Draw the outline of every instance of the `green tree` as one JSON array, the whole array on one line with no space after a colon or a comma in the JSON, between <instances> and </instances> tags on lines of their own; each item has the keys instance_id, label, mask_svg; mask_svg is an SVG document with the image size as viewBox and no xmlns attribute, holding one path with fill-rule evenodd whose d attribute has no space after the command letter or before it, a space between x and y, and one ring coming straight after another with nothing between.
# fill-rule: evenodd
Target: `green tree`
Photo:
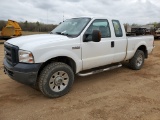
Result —
<instances>
[{"instance_id":1,"label":"green tree","mask_svg":"<svg viewBox=\"0 0 160 120\"><path fill-rule=\"evenodd\" d=\"M27 19L24 23L24 30L27 31L28 31L28 23Z\"/></svg>"},{"instance_id":2,"label":"green tree","mask_svg":"<svg viewBox=\"0 0 160 120\"><path fill-rule=\"evenodd\" d=\"M157 27L158 24L159 23L155 22L153 23L154 27Z\"/></svg>"},{"instance_id":3,"label":"green tree","mask_svg":"<svg viewBox=\"0 0 160 120\"><path fill-rule=\"evenodd\" d=\"M36 25L37 27L37 31L41 32L40 31L40 24L37 20Z\"/></svg>"}]
</instances>

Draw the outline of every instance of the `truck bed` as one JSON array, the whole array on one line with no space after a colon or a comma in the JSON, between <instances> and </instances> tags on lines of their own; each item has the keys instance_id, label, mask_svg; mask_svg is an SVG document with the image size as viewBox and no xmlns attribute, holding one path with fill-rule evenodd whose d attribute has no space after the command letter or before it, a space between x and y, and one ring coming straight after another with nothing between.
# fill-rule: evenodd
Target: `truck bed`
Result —
<instances>
[{"instance_id":1,"label":"truck bed","mask_svg":"<svg viewBox=\"0 0 160 120\"><path fill-rule=\"evenodd\" d=\"M133 57L134 54L136 50L139 46L139 44L144 44L142 45L147 46L148 53L152 53L151 52L153 48L153 46L154 36L152 35L142 35L144 36L140 35L142 36L127 36L128 44L127 51L127 55L126 60L127 60ZM139 42L140 41L142 42Z\"/></svg>"}]
</instances>

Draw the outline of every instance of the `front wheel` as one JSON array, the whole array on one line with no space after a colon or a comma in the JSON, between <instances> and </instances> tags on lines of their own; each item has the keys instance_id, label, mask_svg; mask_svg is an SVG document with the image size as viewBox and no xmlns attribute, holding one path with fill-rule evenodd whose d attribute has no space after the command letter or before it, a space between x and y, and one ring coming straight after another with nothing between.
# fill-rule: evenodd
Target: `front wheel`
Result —
<instances>
[{"instance_id":1,"label":"front wheel","mask_svg":"<svg viewBox=\"0 0 160 120\"><path fill-rule=\"evenodd\" d=\"M137 50L135 54L132 59L129 60L129 67L134 70L138 70L141 69L144 63L144 58L145 58L144 56L144 52L140 50Z\"/></svg>"},{"instance_id":2,"label":"front wheel","mask_svg":"<svg viewBox=\"0 0 160 120\"><path fill-rule=\"evenodd\" d=\"M49 97L53 98L62 96L68 93L74 81L74 74L72 69L67 64L59 62L53 62L55 63L51 63L44 68L41 73L39 79L39 83L38 81L40 91L46 96Z\"/></svg>"}]
</instances>

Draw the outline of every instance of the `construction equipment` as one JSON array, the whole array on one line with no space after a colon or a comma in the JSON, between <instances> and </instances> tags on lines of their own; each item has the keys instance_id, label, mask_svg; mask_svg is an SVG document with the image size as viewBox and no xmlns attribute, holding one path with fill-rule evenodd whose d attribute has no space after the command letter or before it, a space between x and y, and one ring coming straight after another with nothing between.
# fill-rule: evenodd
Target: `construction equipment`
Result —
<instances>
[{"instance_id":1,"label":"construction equipment","mask_svg":"<svg viewBox=\"0 0 160 120\"><path fill-rule=\"evenodd\" d=\"M149 25L135 26L126 25L125 28L127 36L131 36L142 35L152 35L152 32L154 28L154 25Z\"/></svg>"},{"instance_id":2,"label":"construction equipment","mask_svg":"<svg viewBox=\"0 0 160 120\"><path fill-rule=\"evenodd\" d=\"M9 39L13 37L21 36L22 34L22 30L18 23L17 22L12 20L8 20L8 21L5 27L2 29L0 38L3 39Z\"/></svg>"}]
</instances>

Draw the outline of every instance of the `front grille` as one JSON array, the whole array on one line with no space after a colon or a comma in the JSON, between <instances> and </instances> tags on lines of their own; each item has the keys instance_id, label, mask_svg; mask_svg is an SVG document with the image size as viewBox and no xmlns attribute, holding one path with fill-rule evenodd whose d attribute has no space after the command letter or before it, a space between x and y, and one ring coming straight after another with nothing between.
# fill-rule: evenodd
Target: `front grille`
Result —
<instances>
[{"instance_id":1,"label":"front grille","mask_svg":"<svg viewBox=\"0 0 160 120\"><path fill-rule=\"evenodd\" d=\"M16 46L12 45L8 43L5 43L4 46L5 53L5 57L8 63L13 66L17 64L18 62L18 52L19 48Z\"/></svg>"}]
</instances>

